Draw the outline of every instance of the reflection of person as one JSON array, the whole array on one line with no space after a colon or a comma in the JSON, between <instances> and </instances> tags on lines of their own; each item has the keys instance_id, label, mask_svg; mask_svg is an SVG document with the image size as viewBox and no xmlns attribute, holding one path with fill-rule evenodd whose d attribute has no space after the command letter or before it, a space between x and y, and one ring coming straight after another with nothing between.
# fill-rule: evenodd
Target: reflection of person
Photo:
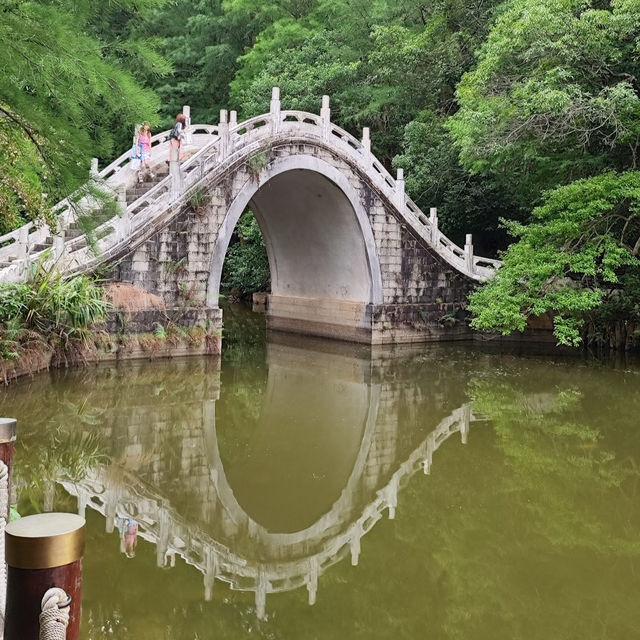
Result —
<instances>
[{"instance_id":1,"label":"reflection of person","mask_svg":"<svg viewBox=\"0 0 640 640\"><path fill-rule=\"evenodd\" d=\"M136 520L131 518L125 518L122 523L121 542L121 549L127 557L132 558L135 556L135 549L137 544L138 524Z\"/></svg>"}]
</instances>

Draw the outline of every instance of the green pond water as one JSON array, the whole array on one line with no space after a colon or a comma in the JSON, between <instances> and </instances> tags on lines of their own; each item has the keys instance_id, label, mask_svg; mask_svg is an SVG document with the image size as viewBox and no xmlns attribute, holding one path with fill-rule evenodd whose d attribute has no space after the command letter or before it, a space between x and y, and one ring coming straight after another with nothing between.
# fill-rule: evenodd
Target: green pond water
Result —
<instances>
[{"instance_id":1,"label":"green pond water","mask_svg":"<svg viewBox=\"0 0 640 640\"><path fill-rule=\"evenodd\" d=\"M87 543L84 563L83 638L180 639L416 639L631 639L640 637L640 367L632 362L604 363L579 357L500 354L464 344L377 351L358 346L265 334L262 319L232 306L224 313L228 328L222 357L130 363L43 373L0 390L0 415L19 418L15 492L22 515L46 510L79 511L87 517ZM119 531L128 519L138 524L137 545Z\"/></svg>"}]
</instances>

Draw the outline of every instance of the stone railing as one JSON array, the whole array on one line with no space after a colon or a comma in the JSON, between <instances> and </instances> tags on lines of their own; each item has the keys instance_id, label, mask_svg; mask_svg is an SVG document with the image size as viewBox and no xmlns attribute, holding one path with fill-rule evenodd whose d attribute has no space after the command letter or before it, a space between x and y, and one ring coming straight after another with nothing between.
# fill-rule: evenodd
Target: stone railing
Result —
<instances>
[{"instance_id":1,"label":"stone railing","mask_svg":"<svg viewBox=\"0 0 640 640\"><path fill-rule=\"evenodd\" d=\"M438 227L437 209L432 208L427 217L406 194L403 171L399 169L394 179L371 152L370 131L365 127L361 141L330 121L329 96L323 96L320 115L298 111L281 111L279 89L273 88L270 112L239 123L235 111L221 110L219 125L191 125L189 135L192 145L199 149L179 167L173 167L170 175L127 207L123 186L133 173L128 171L129 151L98 173L95 164L92 170L100 184L119 197L123 214L104 223L93 232L97 240L90 245L82 235L65 241L64 231L75 218L76 208L68 198L53 208L59 215L58 231L53 235L46 225L38 229L31 223L0 238L0 281L15 281L24 279L29 262L39 259L44 252L36 250L51 236L52 253L47 262L56 263L63 273L70 274L90 271L140 240L168 221L178 212L180 201L184 202L203 179L221 176L231 164L250 156L271 141L301 140L326 146L358 167L418 236L450 265L468 277L478 281L486 280L501 265L499 261L474 255L471 235L467 235L465 246L461 248L441 233ZM168 131L153 136L152 143L156 148L167 143Z\"/></svg>"},{"instance_id":2,"label":"stone railing","mask_svg":"<svg viewBox=\"0 0 640 640\"><path fill-rule=\"evenodd\" d=\"M308 589L309 604L315 604L319 575L350 554L353 566L358 564L362 539L387 512L390 519L395 517L398 493L417 472L430 473L434 454L444 442L456 433L460 433L462 443L466 445L471 422L476 420L468 403L454 411L442 421L398 468L384 487L376 491L376 496L346 529L323 540L317 550L301 558L286 560L281 553L274 561L265 560L260 562L245 557L185 520L154 488L142 482L132 474L125 472L118 486L112 486L106 470L93 472L79 483L61 480L61 484L71 494L77 496L79 513L83 516L87 506L105 515L107 532L113 531L115 517L135 518L139 525L139 536L156 545L157 562L160 567L173 562L177 554L187 563L195 567L204 575L205 599L210 599L214 581L219 580L228 583L233 590L254 591L257 617L264 618L267 594L288 591L302 587ZM260 545L260 529L253 520L249 520L248 529ZM219 515L224 529L224 518L237 523L237 514L223 512ZM212 482L218 475L215 469L211 472ZM276 539L279 534L267 534Z\"/></svg>"}]
</instances>

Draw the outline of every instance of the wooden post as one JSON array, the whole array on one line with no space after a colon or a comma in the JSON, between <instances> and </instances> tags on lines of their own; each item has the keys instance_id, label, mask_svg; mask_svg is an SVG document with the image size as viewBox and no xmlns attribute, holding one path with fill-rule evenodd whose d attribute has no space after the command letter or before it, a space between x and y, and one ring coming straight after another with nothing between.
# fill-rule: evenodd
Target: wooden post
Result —
<instances>
[{"instance_id":1,"label":"wooden post","mask_svg":"<svg viewBox=\"0 0 640 640\"><path fill-rule=\"evenodd\" d=\"M16 419L10 418L0 418L0 460L5 463L8 469L8 489L9 497L11 494L11 484L14 453L14 444L16 439L17 427L17 423ZM8 520L10 509L10 497L7 506L7 511L6 515Z\"/></svg>"},{"instance_id":2,"label":"wooden post","mask_svg":"<svg viewBox=\"0 0 640 640\"><path fill-rule=\"evenodd\" d=\"M71 597L69 624L67 628L66 640L78 640L81 614L82 557L84 549L85 520L78 515L67 513L50 513L27 516L8 524L6 530L5 546L8 569L4 640L39 640L39 619L42 598L50 587L60 587Z\"/></svg>"}]
</instances>

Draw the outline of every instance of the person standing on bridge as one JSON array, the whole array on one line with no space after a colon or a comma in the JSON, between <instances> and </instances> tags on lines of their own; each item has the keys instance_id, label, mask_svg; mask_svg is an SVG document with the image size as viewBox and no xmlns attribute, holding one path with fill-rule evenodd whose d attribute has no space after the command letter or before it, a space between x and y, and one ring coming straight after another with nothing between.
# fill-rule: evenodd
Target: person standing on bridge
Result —
<instances>
[{"instance_id":1,"label":"person standing on bridge","mask_svg":"<svg viewBox=\"0 0 640 640\"><path fill-rule=\"evenodd\" d=\"M172 130L169 135L170 146L169 149L169 162L177 160L183 161L182 142L186 129L186 119L184 114L180 113L176 118L176 121Z\"/></svg>"},{"instance_id":2,"label":"person standing on bridge","mask_svg":"<svg viewBox=\"0 0 640 640\"><path fill-rule=\"evenodd\" d=\"M150 162L151 150L151 135L149 123L144 123L138 135L138 141L141 152L141 169L138 176L138 181L142 183L143 179L142 172L146 169L151 180L155 177L151 170Z\"/></svg>"}]
</instances>

